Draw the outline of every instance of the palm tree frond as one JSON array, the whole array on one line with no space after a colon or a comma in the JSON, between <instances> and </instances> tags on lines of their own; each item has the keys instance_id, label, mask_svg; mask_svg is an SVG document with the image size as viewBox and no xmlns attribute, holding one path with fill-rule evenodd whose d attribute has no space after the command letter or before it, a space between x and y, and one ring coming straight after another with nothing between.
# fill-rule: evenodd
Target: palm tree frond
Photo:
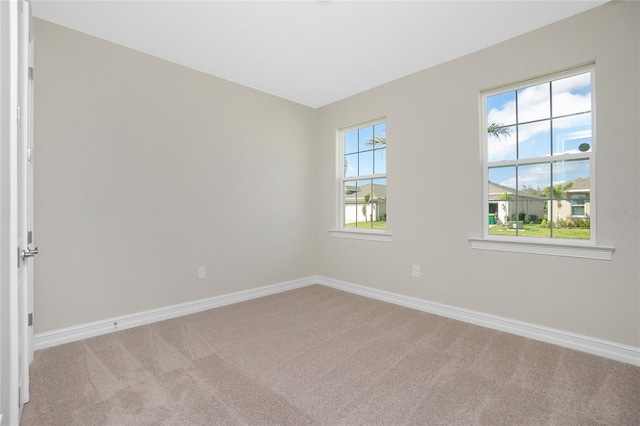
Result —
<instances>
[{"instance_id":1,"label":"palm tree frond","mask_svg":"<svg viewBox=\"0 0 640 426\"><path fill-rule=\"evenodd\" d=\"M373 146L380 145L386 145L386 137L382 136L377 136L372 139L367 141L366 144L369 145Z\"/></svg>"},{"instance_id":2,"label":"palm tree frond","mask_svg":"<svg viewBox=\"0 0 640 426\"><path fill-rule=\"evenodd\" d=\"M511 128L505 126L501 124L496 123L492 123L488 126L487 131L487 133L496 137L499 139L502 136L508 137L511 133Z\"/></svg>"}]
</instances>

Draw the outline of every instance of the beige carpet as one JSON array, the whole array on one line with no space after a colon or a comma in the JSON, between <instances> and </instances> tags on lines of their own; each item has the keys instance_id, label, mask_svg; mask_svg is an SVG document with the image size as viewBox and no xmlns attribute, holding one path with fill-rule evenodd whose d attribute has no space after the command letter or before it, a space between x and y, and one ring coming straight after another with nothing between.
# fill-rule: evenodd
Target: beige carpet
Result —
<instances>
[{"instance_id":1,"label":"beige carpet","mask_svg":"<svg viewBox=\"0 0 640 426\"><path fill-rule=\"evenodd\" d=\"M225 307L38 351L31 369L31 402L25 405L22 425L331 425L594 425L640 425L640 368L630 365L479 327L316 285Z\"/></svg>"}]
</instances>

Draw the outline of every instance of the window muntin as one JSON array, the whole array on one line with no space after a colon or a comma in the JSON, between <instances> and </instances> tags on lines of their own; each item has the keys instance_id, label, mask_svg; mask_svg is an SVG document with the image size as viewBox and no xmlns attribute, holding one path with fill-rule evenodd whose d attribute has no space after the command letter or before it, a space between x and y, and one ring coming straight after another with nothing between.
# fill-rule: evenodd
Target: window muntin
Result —
<instances>
[{"instance_id":1,"label":"window muntin","mask_svg":"<svg viewBox=\"0 0 640 426\"><path fill-rule=\"evenodd\" d=\"M387 212L386 208L387 200L386 190L387 186L386 165L386 123L382 121L376 121L345 130L340 132L341 166L339 187L341 195L340 204L340 228L346 230L357 229L385 231L386 227Z\"/></svg>"},{"instance_id":2,"label":"window muntin","mask_svg":"<svg viewBox=\"0 0 640 426\"><path fill-rule=\"evenodd\" d=\"M592 68L584 68L573 72L486 93L483 97L484 110L483 123L485 147L484 172L487 179L484 214L488 216L485 235L524 238L545 238L593 241L591 220L593 143Z\"/></svg>"}]
</instances>

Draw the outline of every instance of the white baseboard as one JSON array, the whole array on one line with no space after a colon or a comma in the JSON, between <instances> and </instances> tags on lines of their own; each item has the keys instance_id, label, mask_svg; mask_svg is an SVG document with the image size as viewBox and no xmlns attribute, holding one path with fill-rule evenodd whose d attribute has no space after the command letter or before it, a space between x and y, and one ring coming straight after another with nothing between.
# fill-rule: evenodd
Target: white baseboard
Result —
<instances>
[{"instance_id":1,"label":"white baseboard","mask_svg":"<svg viewBox=\"0 0 640 426\"><path fill-rule=\"evenodd\" d=\"M317 282L323 285L356 294L422 311L489 328L580 351L634 365L640 367L640 348L633 347L560 330L491 315L452 306L401 295L368 287L323 277L317 277Z\"/></svg>"},{"instance_id":2,"label":"white baseboard","mask_svg":"<svg viewBox=\"0 0 640 426\"><path fill-rule=\"evenodd\" d=\"M34 335L34 349L37 350L121 330L199 312L210 309L257 298L315 284L319 284L371 298L465 322L600 356L634 365L640 366L640 348L633 347L560 330L491 315L394 293L320 276L311 276L305 278L229 294L108 319Z\"/></svg>"},{"instance_id":3,"label":"white baseboard","mask_svg":"<svg viewBox=\"0 0 640 426\"><path fill-rule=\"evenodd\" d=\"M34 350L41 349L84 339L125 329L169 319L235 303L241 302L315 284L317 284L317 276L313 276L258 288L199 300L112 318L37 334L34 335Z\"/></svg>"}]
</instances>

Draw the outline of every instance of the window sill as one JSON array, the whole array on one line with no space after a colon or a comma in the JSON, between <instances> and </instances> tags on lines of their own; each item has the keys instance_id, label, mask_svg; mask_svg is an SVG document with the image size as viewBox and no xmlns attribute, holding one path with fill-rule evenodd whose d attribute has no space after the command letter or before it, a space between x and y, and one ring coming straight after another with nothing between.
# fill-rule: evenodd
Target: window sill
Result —
<instances>
[{"instance_id":1,"label":"window sill","mask_svg":"<svg viewBox=\"0 0 640 426\"><path fill-rule=\"evenodd\" d=\"M470 238L471 246L474 249L490 250L543 255L560 256L580 258L602 260L612 260L612 254L614 251L614 247L587 245L537 242L490 239L484 238Z\"/></svg>"},{"instance_id":2,"label":"window sill","mask_svg":"<svg viewBox=\"0 0 640 426\"><path fill-rule=\"evenodd\" d=\"M333 229L328 231L332 237L366 240L376 241L391 242L392 240L392 234L385 231L361 230L353 230Z\"/></svg>"}]
</instances>

